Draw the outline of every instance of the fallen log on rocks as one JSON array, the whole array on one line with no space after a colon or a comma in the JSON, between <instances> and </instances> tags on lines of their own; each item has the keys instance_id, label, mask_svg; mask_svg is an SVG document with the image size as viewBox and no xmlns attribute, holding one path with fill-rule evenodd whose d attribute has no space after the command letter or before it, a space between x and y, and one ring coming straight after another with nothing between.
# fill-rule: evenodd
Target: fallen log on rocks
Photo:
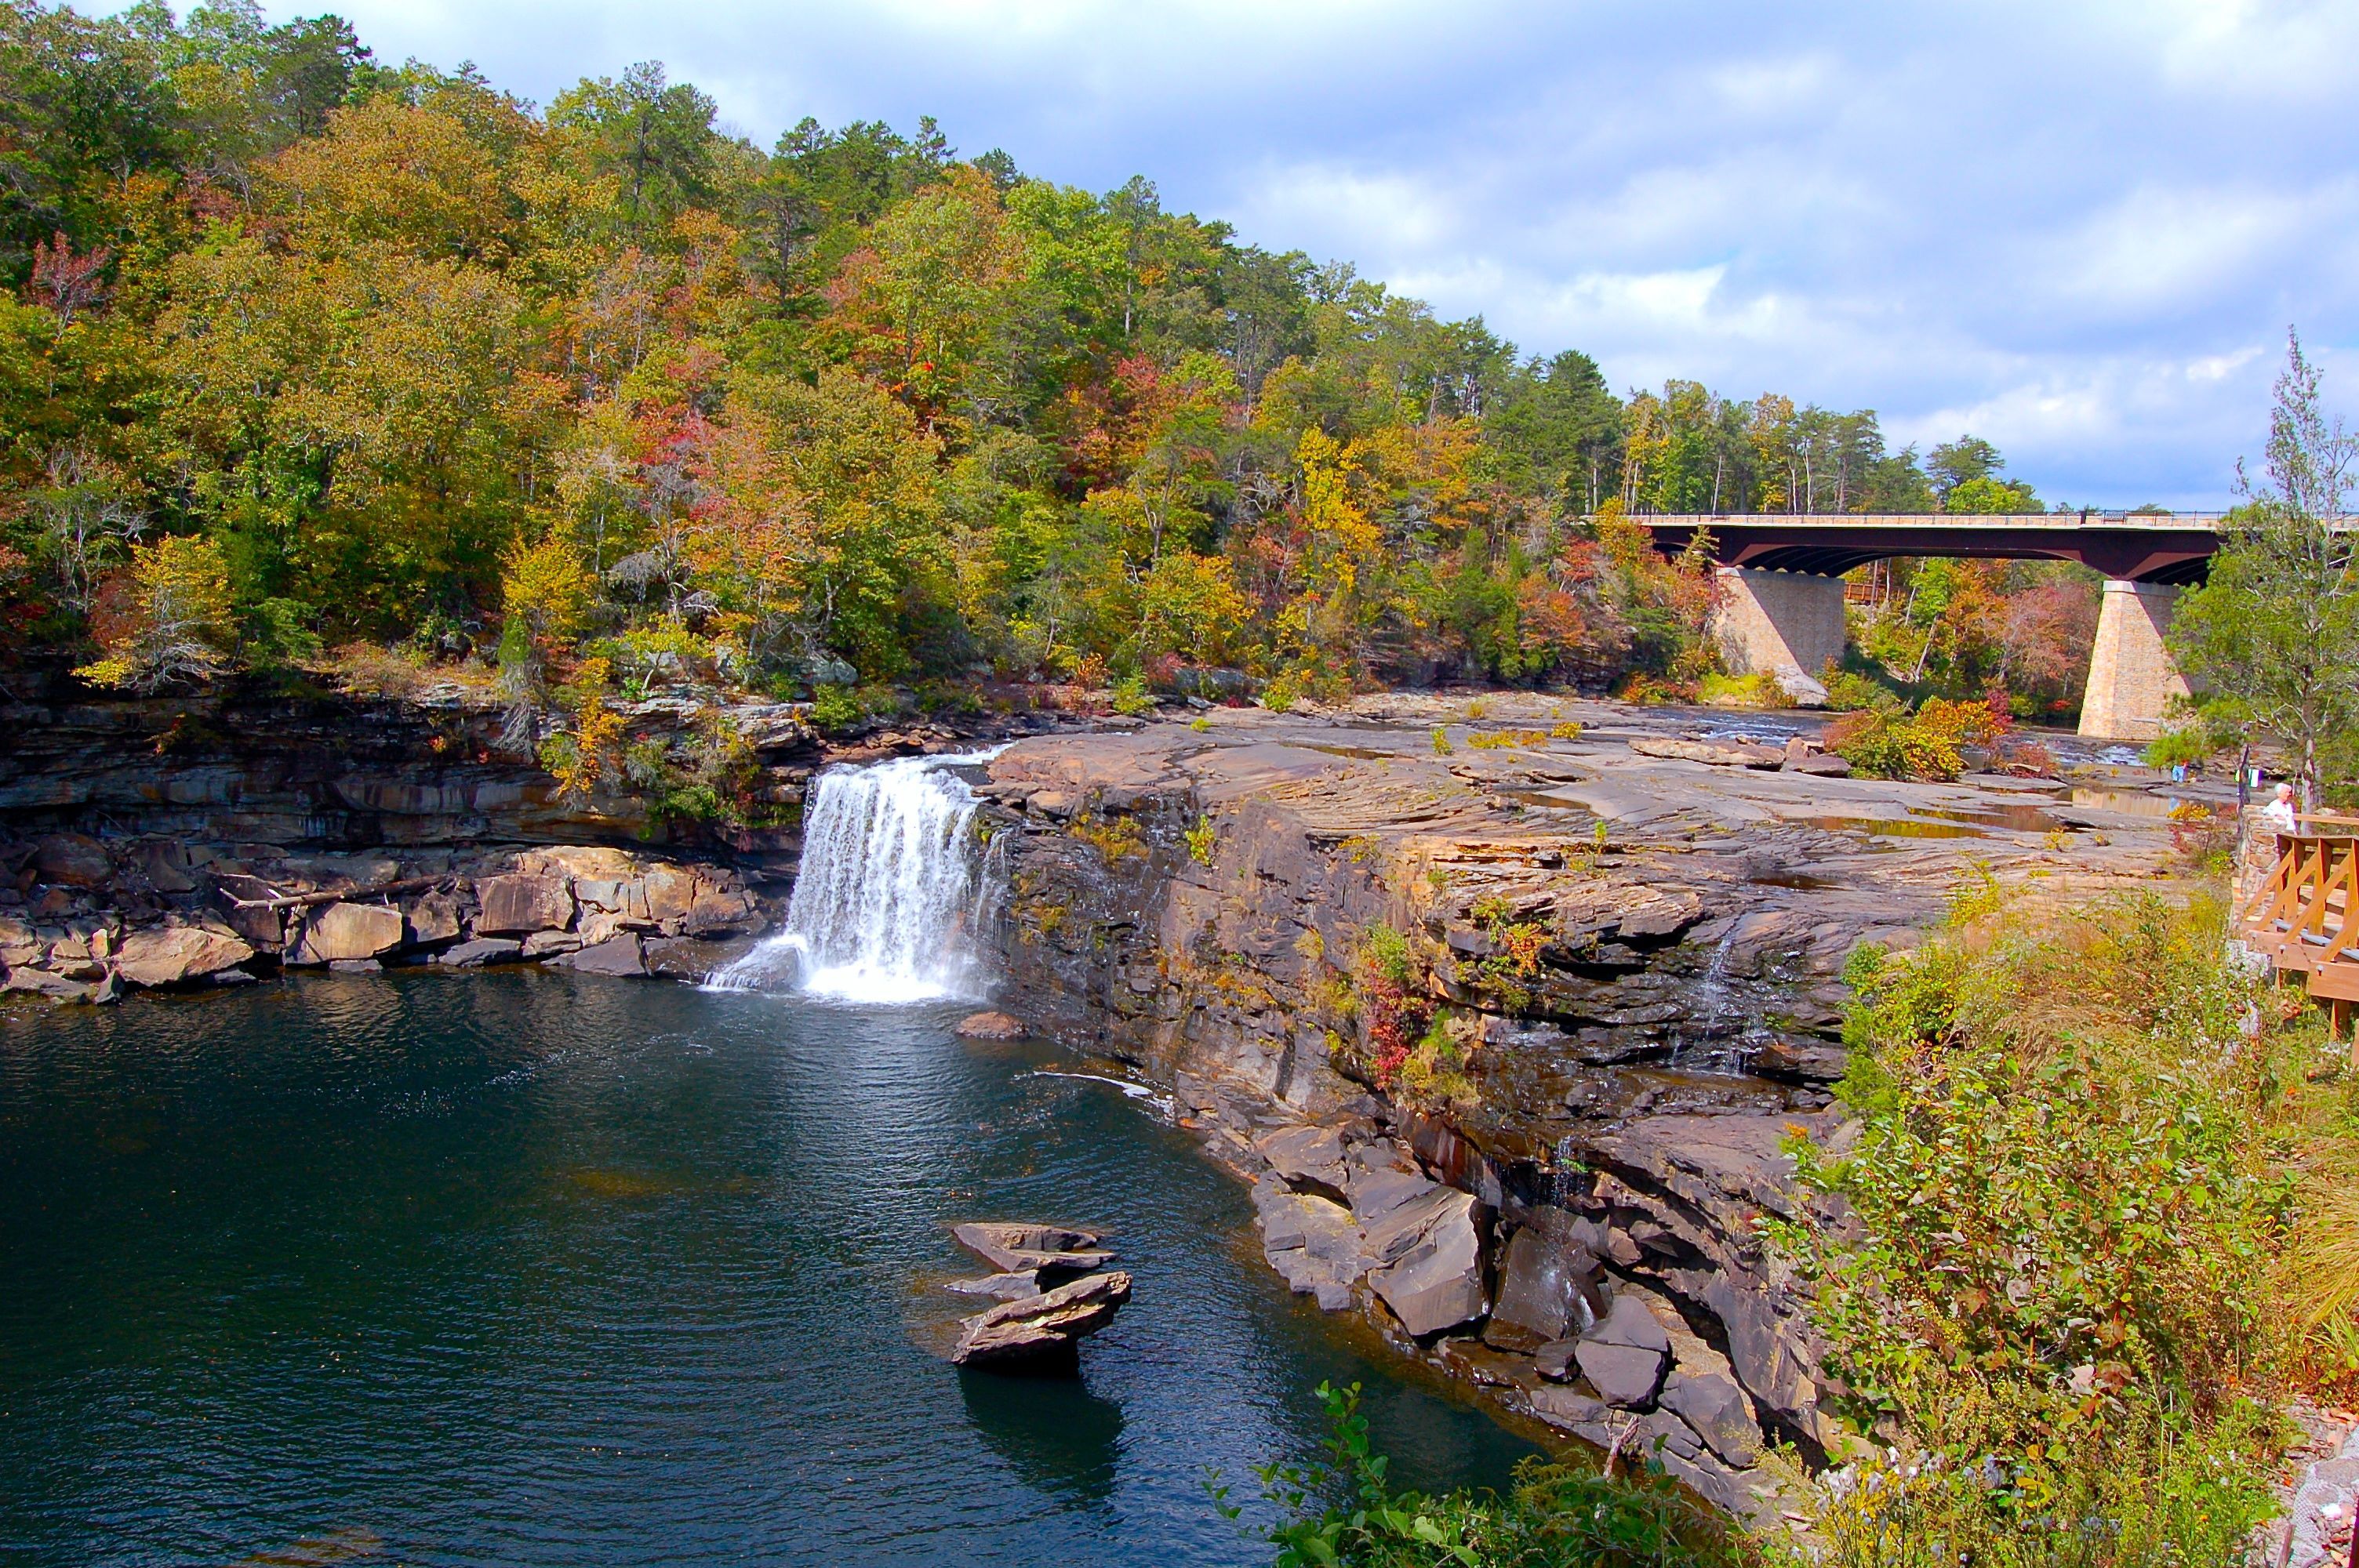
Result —
<instances>
[{"instance_id":1,"label":"fallen log on rocks","mask_svg":"<svg viewBox=\"0 0 2359 1568\"><path fill-rule=\"evenodd\" d=\"M243 899L222 887L221 897L235 909L275 911L342 902L353 902L434 887L453 880L446 874L399 879L364 889L318 891L302 893L276 895L262 899ZM238 880L250 881L266 888L269 884L246 873L227 873Z\"/></svg>"},{"instance_id":2,"label":"fallen log on rocks","mask_svg":"<svg viewBox=\"0 0 2359 1568\"><path fill-rule=\"evenodd\" d=\"M1008 1302L962 1321L962 1335L951 1357L953 1364L1015 1371L1055 1371L1068 1369L1075 1363L1079 1340L1106 1326L1130 1297L1132 1279L1126 1271L1088 1275L1045 1292Z\"/></svg>"}]
</instances>

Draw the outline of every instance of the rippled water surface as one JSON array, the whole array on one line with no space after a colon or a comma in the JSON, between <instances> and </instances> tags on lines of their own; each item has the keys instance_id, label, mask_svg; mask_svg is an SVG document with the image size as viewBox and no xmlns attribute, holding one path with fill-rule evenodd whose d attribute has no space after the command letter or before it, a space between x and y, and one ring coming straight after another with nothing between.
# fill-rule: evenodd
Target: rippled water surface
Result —
<instances>
[{"instance_id":1,"label":"rippled water surface","mask_svg":"<svg viewBox=\"0 0 2359 1568\"><path fill-rule=\"evenodd\" d=\"M1522 1446L1480 1416L1386 1379L1278 1287L1251 1250L1244 1195L1145 1107L1043 1052L954 1040L956 1011L858 1011L771 997L516 973L332 978L182 1000L0 1015L0 1561L47 1563L356 1560L429 1563L1243 1563L1267 1560L1204 1499L1206 1465L1252 1491L1249 1464L1309 1453L1321 1430L1311 1389L1323 1378L1369 1379L1373 1419L1413 1484L1500 1480ZM1134 1304L1087 1348L1079 1382L1019 1382L954 1371L930 1351L962 1303L932 1285L971 1267L947 1241L948 1223L983 1215L1105 1225L1138 1281Z\"/></svg>"}]
</instances>

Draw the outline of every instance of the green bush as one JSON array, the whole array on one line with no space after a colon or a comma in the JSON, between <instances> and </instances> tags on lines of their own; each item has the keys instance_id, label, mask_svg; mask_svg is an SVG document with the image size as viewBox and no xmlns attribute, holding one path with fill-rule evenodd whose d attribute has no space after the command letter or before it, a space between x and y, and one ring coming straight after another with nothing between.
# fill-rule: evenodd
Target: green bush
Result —
<instances>
[{"instance_id":1,"label":"green bush","mask_svg":"<svg viewBox=\"0 0 2359 1568\"><path fill-rule=\"evenodd\" d=\"M1359 1384L1341 1390L1323 1383L1319 1390L1332 1428L1321 1460L1258 1468L1265 1495L1281 1509L1283 1519L1266 1531L1277 1568L1710 1568L1763 1561L1757 1549L1657 1475L1618 1480L1567 1465L1527 1461L1506 1495L1463 1490L1436 1497L1392 1487L1388 1457L1375 1452L1359 1408ZM1243 1513L1215 1483L1215 1503L1232 1519Z\"/></svg>"},{"instance_id":2,"label":"green bush","mask_svg":"<svg viewBox=\"0 0 2359 1568\"><path fill-rule=\"evenodd\" d=\"M1830 1478L1819 1523L1832 1568L1899 1568L1956 1563L2112 1565L2234 1563L2243 1536L2275 1508L2265 1476L2283 1437L2269 1407L2284 1361L2286 1309L2271 1301L2294 1207L2288 1085L2311 1045L2300 1032L2245 1038L2254 983L2225 959L2222 912L2147 897L2080 909L2047 926L2011 923L1982 898L1971 921L1906 958L1863 947L1845 969L1858 994L1845 1026L1853 1060L1839 1090L1860 1129L1839 1155L1798 1140L1793 1149L1803 1184L1842 1200L1843 1227L1773 1222L1770 1236L1811 1280L1843 1415L1886 1446Z\"/></svg>"},{"instance_id":3,"label":"green bush","mask_svg":"<svg viewBox=\"0 0 2359 1568\"><path fill-rule=\"evenodd\" d=\"M2167 730L2147 744L2143 752L2143 760L2148 766L2159 768L2200 764L2218 749L2203 728L2199 726Z\"/></svg>"},{"instance_id":4,"label":"green bush","mask_svg":"<svg viewBox=\"0 0 2359 1568\"><path fill-rule=\"evenodd\" d=\"M1146 713L1156 707L1156 701L1148 692L1143 678L1135 675L1117 681L1113 687L1112 706L1118 714L1136 715Z\"/></svg>"},{"instance_id":5,"label":"green bush","mask_svg":"<svg viewBox=\"0 0 2359 1568\"><path fill-rule=\"evenodd\" d=\"M824 734L840 734L853 730L867 719L868 714L855 694L849 688L838 686L821 686L815 690L810 711L810 723Z\"/></svg>"}]
</instances>

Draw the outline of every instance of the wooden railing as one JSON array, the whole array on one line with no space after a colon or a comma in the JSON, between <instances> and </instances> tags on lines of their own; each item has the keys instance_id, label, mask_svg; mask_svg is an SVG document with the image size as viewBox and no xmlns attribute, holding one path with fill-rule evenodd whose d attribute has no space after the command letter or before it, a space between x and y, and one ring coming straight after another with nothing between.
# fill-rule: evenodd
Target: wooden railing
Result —
<instances>
[{"instance_id":1,"label":"wooden railing","mask_svg":"<svg viewBox=\"0 0 2359 1568\"><path fill-rule=\"evenodd\" d=\"M2310 998L2327 1008L2332 1036L2339 1040L2359 998L2359 818L2330 813L2298 814L2296 832L2276 832L2276 859L2270 873L2243 909L2238 927L2248 947L2267 957L2278 979L2299 978ZM2354 1063L2359 1066L2359 1033L2354 1033Z\"/></svg>"}]
</instances>

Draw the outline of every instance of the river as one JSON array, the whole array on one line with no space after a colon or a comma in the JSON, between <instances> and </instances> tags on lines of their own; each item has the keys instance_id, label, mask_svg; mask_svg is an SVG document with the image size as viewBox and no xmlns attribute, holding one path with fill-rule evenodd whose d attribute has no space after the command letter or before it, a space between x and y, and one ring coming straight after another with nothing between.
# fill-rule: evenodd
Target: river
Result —
<instances>
[{"instance_id":1,"label":"river","mask_svg":"<svg viewBox=\"0 0 2359 1568\"><path fill-rule=\"evenodd\" d=\"M1246 1196L1149 1103L1082 1077L1054 1050L956 1039L960 1004L863 1008L787 996L513 971L335 976L105 1010L15 1010L0 1017L0 1559L18 1564L364 1561L425 1563L1246 1563L1269 1558L1206 1498L1208 1468L1252 1497L1251 1465L1314 1452L1321 1379L1366 1380L1375 1428L1411 1484L1498 1483L1525 1446L1482 1416L1390 1378L1279 1285L1254 1252ZM1085 1350L1079 1381L1014 1380L950 1368L933 1348L964 1302L936 1282L977 1268L950 1243L948 1225L983 1216L1104 1225L1137 1281L1135 1303Z\"/></svg>"}]
</instances>

